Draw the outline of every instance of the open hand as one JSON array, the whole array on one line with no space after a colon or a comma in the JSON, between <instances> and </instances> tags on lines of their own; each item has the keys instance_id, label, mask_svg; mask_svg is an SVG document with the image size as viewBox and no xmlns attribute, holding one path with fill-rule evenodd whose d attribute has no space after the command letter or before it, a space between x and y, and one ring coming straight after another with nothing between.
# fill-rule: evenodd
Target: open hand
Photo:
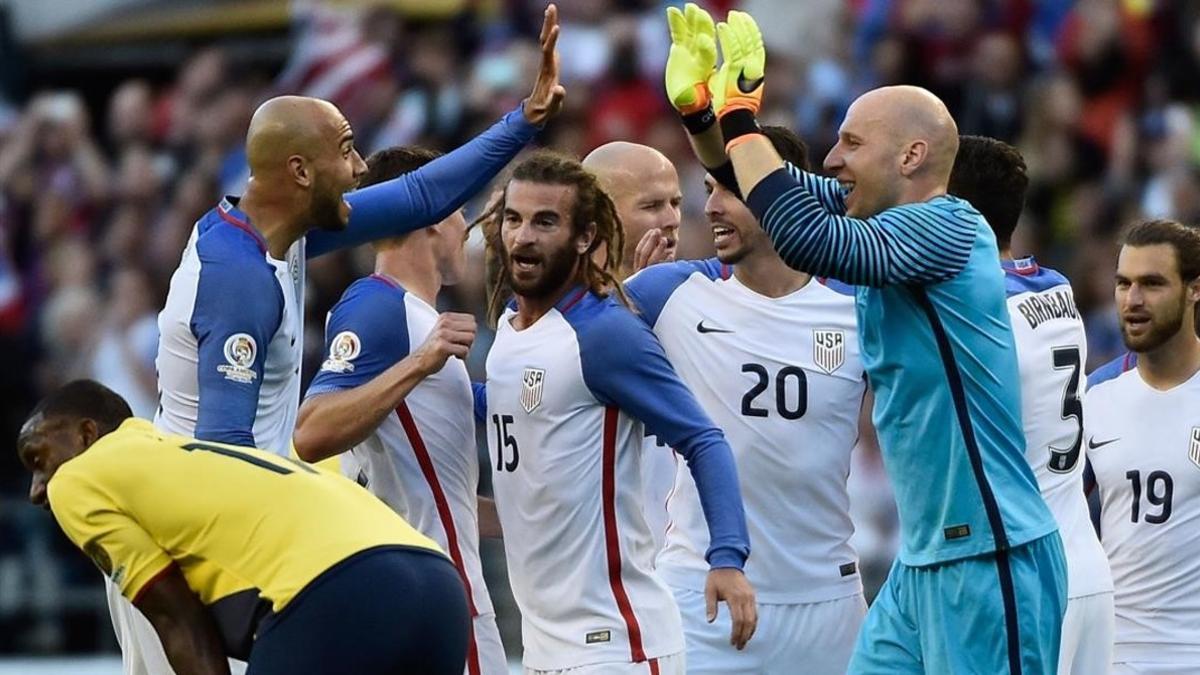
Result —
<instances>
[{"instance_id":1,"label":"open hand","mask_svg":"<svg viewBox=\"0 0 1200 675\"><path fill-rule=\"evenodd\" d=\"M710 623L717 619L718 601L725 601L731 614L732 626L730 644L739 650L743 649L754 634L757 623L757 614L754 590L741 570L730 568L710 569L705 585L706 619Z\"/></svg>"},{"instance_id":2,"label":"open hand","mask_svg":"<svg viewBox=\"0 0 1200 675\"><path fill-rule=\"evenodd\" d=\"M665 82L668 98L672 105L684 115L706 109L711 99L708 82L715 69L717 58L716 34L713 20L709 14L694 3L687 3L683 12L674 6L667 9L667 17L671 43L665 70Z\"/></svg>"},{"instance_id":3,"label":"open hand","mask_svg":"<svg viewBox=\"0 0 1200 675\"><path fill-rule=\"evenodd\" d=\"M538 76L530 95L523 104L525 118L532 124L539 126L543 125L561 110L566 90L559 82L559 69L556 45L560 30L558 23L557 7L551 3L545 10L543 24L539 38L541 46L541 60Z\"/></svg>"}]
</instances>

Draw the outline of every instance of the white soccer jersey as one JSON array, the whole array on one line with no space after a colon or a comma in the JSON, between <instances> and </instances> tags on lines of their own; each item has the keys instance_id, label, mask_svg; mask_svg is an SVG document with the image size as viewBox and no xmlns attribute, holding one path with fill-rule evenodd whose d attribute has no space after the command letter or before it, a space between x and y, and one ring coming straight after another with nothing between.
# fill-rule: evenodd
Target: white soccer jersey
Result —
<instances>
[{"instance_id":1,"label":"white soccer jersey","mask_svg":"<svg viewBox=\"0 0 1200 675\"><path fill-rule=\"evenodd\" d=\"M473 392L464 361L451 357L440 371L423 379L367 439L352 450L354 471L348 472L416 528L439 543L451 557L469 589L472 615L491 614L493 610L480 565L477 502L479 464L476 452ZM365 384L407 356L425 341L438 318L437 310L384 275L372 275L352 283L329 314L326 326L327 357L306 393L306 397L353 388Z\"/></svg>"},{"instance_id":2,"label":"white soccer jersey","mask_svg":"<svg viewBox=\"0 0 1200 675\"><path fill-rule=\"evenodd\" d=\"M1115 625L1114 663L1133 662L1175 663L1195 668L1200 662L1200 558L1195 549L1200 537L1200 463L1200 373L1166 392L1149 387L1126 358L1093 372L1086 400L1085 435L1101 501L1101 540L1111 566L1114 587Z\"/></svg>"},{"instance_id":3,"label":"white soccer jersey","mask_svg":"<svg viewBox=\"0 0 1200 675\"><path fill-rule=\"evenodd\" d=\"M487 363L487 423L496 505L503 528L510 582L522 616L525 667L541 670L573 668L592 664L642 662L684 650L679 612L669 590L652 572L652 539L645 521L641 482L643 423L682 453L707 489L714 536L708 559L716 567L740 567L748 550L734 464L727 444L671 369L652 333L617 301L576 289L532 325L518 331L512 327L513 309L501 317Z\"/></svg>"},{"instance_id":4,"label":"white soccer jersey","mask_svg":"<svg viewBox=\"0 0 1200 675\"><path fill-rule=\"evenodd\" d=\"M628 280L626 288L662 343L670 361L729 440L735 454L754 552L744 569L760 603L781 604L821 602L862 592L856 554L848 541L853 533L846 483L865 389L864 370L858 350L854 297L826 286L815 279L788 296L772 299L753 292L732 276L732 268L714 259L655 265ZM672 587L704 591L708 538L694 480L682 470L669 501L666 545L658 560L658 571Z\"/></svg>"},{"instance_id":5,"label":"white soccer jersey","mask_svg":"<svg viewBox=\"0 0 1200 675\"><path fill-rule=\"evenodd\" d=\"M1082 481L1086 451L1083 436L1083 422L1093 414L1082 407L1086 384L1082 369L1087 360L1086 338L1069 281L1056 271L1038 265L1032 258L1004 262L1008 305L1018 356L1024 433L1026 438L1026 456L1038 481L1042 496L1057 520L1068 568L1068 598L1076 598L1114 590L1109 566L1090 519Z\"/></svg>"},{"instance_id":6,"label":"white soccer jersey","mask_svg":"<svg viewBox=\"0 0 1200 675\"><path fill-rule=\"evenodd\" d=\"M167 300L158 320L160 339L156 365L159 383L159 405L154 422L162 430L203 439L257 447L288 455L298 409L301 381L299 372L303 353L303 303L305 243L303 237L290 247L285 260L276 260L267 253L265 241L228 198L197 222L172 279Z\"/></svg>"}]
</instances>

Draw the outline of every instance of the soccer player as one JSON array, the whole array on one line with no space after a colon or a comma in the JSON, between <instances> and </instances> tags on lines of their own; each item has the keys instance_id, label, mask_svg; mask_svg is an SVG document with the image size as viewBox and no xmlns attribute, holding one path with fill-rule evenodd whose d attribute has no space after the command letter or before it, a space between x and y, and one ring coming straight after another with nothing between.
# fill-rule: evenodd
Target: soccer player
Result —
<instances>
[{"instance_id":1,"label":"soccer player","mask_svg":"<svg viewBox=\"0 0 1200 675\"><path fill-rule=\"evenodd\" d=\"M651 264L675 260L681 221L682 196L677 170L671 161L659 151L649 146L622 141L614 141L596 148L583 159L583 166L595 174L614 203L624 232L621 279Z\"/></svg>"},{"instance_id":2,"label":"soccer player","mask_svg":"<svg viewBox=\"0 0 1200 675\"><path fill-rule=\"evenodd\" d=\"M1101 541L1110 561L1115 592L1114 673L1159 674L1193 672L1200 659L1200 561L1189 544L1200 538L1200 519L1191 507L1200 497L1200 341L1194 331L1195 307L1200 298L1200 231L1173 221L1155 220L1135 224L1126 231L1117 264L1115 296L1123 341L1136 356L1136 366L1122 359L1093 373L1086 399L1085 427L1089 458L1099 491L1101 507Z\"/></svg>"},{"instance_id":3,"label":"soccer player","mask_svg":"<svg viewBox=\"0 0 1200 675\"><path fill-rule=\"evenodd\" d=\"M52 393L38 405L21 430L17 445L21 462L33 473L30 500L49 508L66 534L151 622L176 673L229 673L227 656L249 660L249 673L328 674L437 673L459 675L465 659L468 615L459 575L434 543L353 482L262 450L201 441L163 432L133 415L123 398L92 380L77 380Z\"/></svg>"},{"instance_id":4,"label":"soccer player","mask_svg":"<svg viewBox=\"0 0 1200 675\"><path fill-rule=\"evenodd\" d=\"M1023 427L1026 441L1025 455L1038 481L1041 492L1058 524L1067 563L1067 605L1059 654L1058 673L1084 675L1107 672L1111 663L1113 636L1113 587L1109 564L1091 522L1082 484L1086 452L1083 442L1084 411L1082 401L1085 385L1082 369L1087 356L1084 326L1075 304L1069 281L1056 271L1040 265L1031 257L1014 260L1010 242L1023 206L1027 181L1024 160L1015 148L995 139L962 135L948 187L948 193L968 201L980 211L996 235L1008 296L1008 308L1015 338L1020 376Z\"/></svg>"},{"instance_id":5,"label":"soccer player","mask_svg":"<svg viewBox=\"0 0 1200 675\"><path fill-rule=\"evenodd\" d=\"M159 407L154 423L165 431L288 454L300 397L305 275L304 260L338 248L402 234L446 218L506 165L561 106L564 90L558 83L556 7L546 9L541 35L542 61L531 95L520 106L471 142L415 172L351 193L367 168L354 147L352 130L340 112L328 102L302 97L279 97L265 102L252 117L246 147L252 177L242 199L227 198L198 221L171 281L166 304L159 317ZM110 607L129 675L155 674L167 670L160 650L153 645L152 631L109 584Z\"/></svg>"},{"instance_id":6,"label":"soccer player","mask_svg":"<svg viewBox=\"0 0 1200 675\"><path fill-rule=\"evenodd\" d=\"M498 331L487 360L487 419L496 505L504 533L510 582L521 613L525 668L532 673L570 669L572 673L683 673L684 643L678 609L669 590L651 570L654 547L645 520L640 479L644 426L684 456L695 479L708 525L706 611L710 619L717 614L717 601L725 599L734 622L730 638L739 649L751 638L756 622L754 592L741 570L750 551L735 465L729 445L670 367L654 334L623 305L624 296L612 273L620 265L622 235L615 208L594 177L575 160L541 152L517 164L502 197L499 219L488 222L488 241L494 279L491 307ZM603 249L602 265L593 255Z\"/></svg>"},{"instance_id":7,"label":"soccer player","mask_svg":"<svg viewBox=\"0 0 1200 675\"><path fill-rule=\"evenodd\" d=\"M844 675L866 608L856 555L848 541L853 533L846 482L865 390L852 293L837 291L784 264L748 209L735 194L708 176L706 213L713 231L716 259L650 266L626 282L625 289L661 342L669 360L729 440L738 466L750 536L756 552L744 568L759 601L759 625L755 637L742 652L729 647L727 620L709 623L704 620L704 556L709 540L693 480L682 472L670 500L666 547L657 560L657 572L672 589L682 614L689 673L787 673L799 668L813 675ZM807 150L796 135L778 126L763 129L779 154L797 167L807 167Z\"/></svg>"},{"instance_id":8,"label":"soccer player","mask_svg":"<svg viewBox=\"0 0 1200 675\"><path fill-rule=\"evenodd\" d=\"M681 217L680 206L682 199L677 170L669 159L656 149L644 145L616 140L596 148L583 159L583 166L594 173L613 202L623 231L622 279L651 264L673 261L676 255ZM673 487L677 466L677 455L668 449L662 441L651 435L646 437L642 476L647 522L653 537L655 552L662 549L667 522L667 499Z\"/></svg>"},{"instance_id":9,"label":"soccer player","mask_svg":"<svg viewBox=\"0 0 1200 675\"><path fill-rule=\"evenodd\" d=\"M855 285L860 348L875 398L873 417L897 501L902 540L898 558L866 618L848 669L851 673L990 672L1051 673L1056 669L1066 591L1065 564L1058 529L1024 457L1016 354L995 237L973 206L945 193L959 140L955 124L941 100L917 87L886 87L865 93L850 106L824 166L836 180L787 169L754 119L763 93L765 54L757 25L749 15L732 11L720 30L724 64L714 74L710 17L692 5L685 13L670 9L672 44L666 74L668 95L685 120L700 161L716 176L729 163L750 208L788 266Z\"/></svg>"},{"instance_id":10,"label":"soccer player","mask_svg":"<svg viewBox=\"0 0 1200 675\"><path fill-rule=\"evenodd\" d=\"M460 209L436 225L401 237L375 242L375 273L353 283L330 312L326 325L327 358L312 382L300 408L294 443L299 457L312 463L352 449L349 477L356 478L410 523L448 552L466 586L473 626L468 642L467 675L506 675L509 669L479 559L479 528L476 497L479 477L472 388L464 362L475 336L475 318L468 314L439 314L435 308L439 289L459 282L465 267L466 223ZM367 159L368 171L363 182L370 186L412 171L436 158L438 153L416 147L398 147L380 151Z\"/></svg>"}]
</instances>

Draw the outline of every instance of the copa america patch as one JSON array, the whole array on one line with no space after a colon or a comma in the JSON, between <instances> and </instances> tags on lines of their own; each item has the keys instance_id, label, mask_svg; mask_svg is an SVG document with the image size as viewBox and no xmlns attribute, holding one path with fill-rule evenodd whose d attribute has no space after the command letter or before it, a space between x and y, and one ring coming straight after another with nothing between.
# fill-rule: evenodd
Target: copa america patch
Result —
<instances>
[{"instance_id":1,"label":"copa america patch","mask_svg":"<svg viewBox=\"0 0 1200 675\"><path fill-rule=\"evenodd\" d=\"M846 343L845 332L841 330L827 330L815 329L813 333L814 351L814 361L816 365L828 374L832 374L845 363Z\"/></svg>"},{"instance_id":2,"label":"copa america patch","mask_svg":"<svg viewBox=\"0 0 1200 675\"><path fill-rule=\"evenodd\" d=\"M1191 461L1200 468L1200 427L1193 427L1191 430L1189 449L1188 455Z\"/></svg>"},{"instance_id":3,"label":"copa america patch","mask_svg":"<svg viewBox=\"0 0 1200 675\"><path fill-rule=\"evenodd\" d=\"M342 331L335 336L331 342L328 358L322 363L321 370L337 373L353 372L354 368L353 362L361 352L361 341L354 331Z\"/></svg>"},{"instance_id":4,"label":"copa america patch","mask_svg":"<svg viewBox=\"0 0 1200 675\"><path fill-rule=\"evenodd\" d=\"M232 335L225 341L223 351L227 364L218 366L217 370L224 375L226 379L241 383L251 383L257 375L252 368L257 352L257 345L253 337L245 333L237 333Z\"/></svg>"},{"instance_id":5,"label":"copa america patch","mask_svg":"<svg viewBox=\"0 0 1200 675\"><path fill-rule=\"evenodd\" d=\"M524 371L522 380L521 405L528 415L541 404L545 372L543 369L527 367Z\"/></svg>"}]
</instances>

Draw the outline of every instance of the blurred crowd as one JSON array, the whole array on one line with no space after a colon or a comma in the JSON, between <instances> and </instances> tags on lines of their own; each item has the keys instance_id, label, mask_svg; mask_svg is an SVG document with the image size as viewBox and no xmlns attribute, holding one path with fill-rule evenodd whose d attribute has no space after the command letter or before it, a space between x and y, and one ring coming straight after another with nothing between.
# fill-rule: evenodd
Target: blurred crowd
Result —
<instances>
[{"instance_id":1,"label":"blurred crowd","mask_svg":"<svg viewBox=\"0 0 1200 675\"><path fill-rule=\"evenodd\" d=\"M0 391L5 402L0 429L0 652L86 650L110 643L98 574L50 528L49 517L18 504L28 486L12 451L17 424L41 394L73 377L95 377L127 397L137 415L152 416L155 408L156 314L194 221L226 194L239 194L247 177L241 142L256 104L276 93L304 93L334 100L348 116L363 154L393 145L415 143L449 151L515 106L533 81L543 0L465 2L463 13L444 20L415 22L389 9L295 4L291 56L271 72L246 68L218 41L193 52L170 81L126 80L105 100L86 100L71 91L0 92ZM759 119L796 128L819 165L851 100L869 88L899 82L924 85L945 99L964 133L989 135L1015 144L1025 155L1032 184L1013 252L1035 255L1070 276L1089 331L1089 370L1121 352L1111 295L1117 229L1137 217L1200 220L1200 134L1197 129L1200 70L1200 10L1165 0L714 0L703 3L717 15L738 6L760 19L768 49L766 109ZM560 55L568 106L538 142L578 156L609 140L632 140L657 147L678 165L685 195L680 257L706 256L711 250L701 171L665 102L660 77L668 45L662 0L573 0L561 3ZM882 579L894 550L894 516L878 456L868 447L857 455L852 481L859 545L868 579ZM351 250L310 262L305 380L321 362L323 316L351 280L369 270L371 255ZM480 243L473 239L474 275L444 298L444 307L484 313ZM479 377L487 335L470 364Z\"/></svg>"}]
</instances>

